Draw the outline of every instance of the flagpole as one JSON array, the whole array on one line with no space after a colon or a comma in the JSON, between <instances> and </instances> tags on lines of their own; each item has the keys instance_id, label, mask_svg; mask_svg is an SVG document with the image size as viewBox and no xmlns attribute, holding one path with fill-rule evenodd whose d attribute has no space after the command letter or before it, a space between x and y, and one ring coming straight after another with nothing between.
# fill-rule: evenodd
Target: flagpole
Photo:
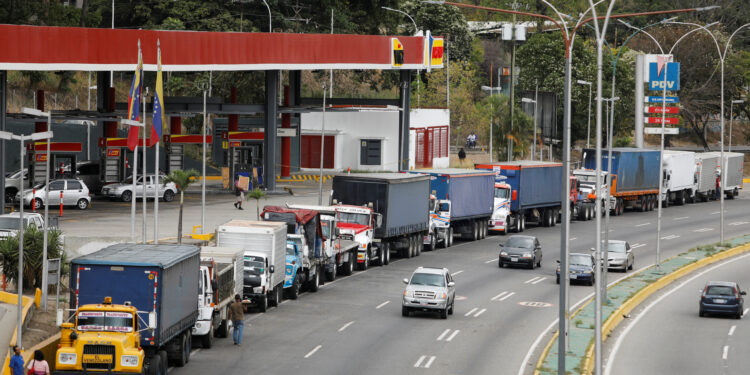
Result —
<instances>
[{"instance_id":1,"label":"flagpole","mask_svg":"<svg viewBox=\"0 0 750 375\"><path fill-rule=\"evenodd\" d=\"M133 165L131 195L131 241L136 242L135 226L136 204L137 204L136 191L138 155L138 148L137 143L133 151ZM141 58L140 39L138 42L138 62L141 63ZM131 100L130 107L134 105L132 101L135 95L135 86L131 90ZM131 108L129 108L128 120L133 120L131 112ZM137 65L135 74L138 74L139 65ZM134 78L134 84L136 83L135 76ZM139 98L135 98L136 103Z\"/></svg>"},{"instance_id":2,"label":"flagpole","mask_svg":"<svg viewBox=\"0 0 750 375\"><path fill-rule=\"evenodd\" d=\"M154 244L158 244L158 231L159 195L159 143L162 139L158 139L154 141L155 149L155 159L154 182L155 191L154 198ZM157 39L157 86L155 92L155 98L154 103L163 106L161 102L159 87L159 80L161 77L161 60L160 41ZM162 106L159 115L161 120L163 117L164 110ZM156 121L152 120L152 126L156 125ZM163 128L163 122L159 121L160 126ZM156 115L156 110L154 110L152 114ZM159 134L162 132L156 132Z\"/></svg>"},{"instance_id":3,"label":"flagpole","mask_svg":"<svg viewBox=\"0 0 750 375\"><path fill-rule=\"evenodd\" d=\"M142 152L143 160L142 198L142 243L145 244L147 236L147 188L148 184L147 177L147 162L146 153L147 149L146 144L146 130L147 128L146 123L147 119L146 98L148 91L148 87L145 87L145 92L142 96L143 112L143 141L142 139L143 148ZM143 74L140 79L143 81Z\"/></svg>"}]
</instances>

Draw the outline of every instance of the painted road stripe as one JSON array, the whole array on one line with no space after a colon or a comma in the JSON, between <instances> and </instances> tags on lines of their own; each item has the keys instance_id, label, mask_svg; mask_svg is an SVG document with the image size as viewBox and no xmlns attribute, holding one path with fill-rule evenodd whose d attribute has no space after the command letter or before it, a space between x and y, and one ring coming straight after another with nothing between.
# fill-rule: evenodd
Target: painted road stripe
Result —
<instances>
[{"instance_id":1,"label":"painted road stripe","mask_svg":"<svg viewBox=\"0 0 750 375\"><path fill-rule=\"evenodd\" d=\"M484 262L486 264L490 263L495 262L498 260L496 259L492 259Z\"/></svg>"},{"instance_id":2,"label":"painted road stripe","mask_svg":"<svg viewBox=\"0 0 750 375\"><path fill-rule=\"evenodd\" d=\"M527 284L531 283L540 278L538 275L537 277L535 277L524 282L526 284Z\"/></svg>"},{"instance_id":3,"label":"painted road stripe","mask_svg":"<svg viewBox=\"0 0 750 375\"><path fill-rule=\"evenodd\" d=\"M449 333L450 333L451 329L445 329L442 334L438 336L437 341L442 341L445 336Z\"/></svg>"},{"instance_id":4,"label":"painted road stripe","mask_svg":"<svg viewBox=\"0 0 750 375\"><path fill-rule=\"evenodd\" d=\"M390 301L386 301L380 304L381 305L376 306L376 309L380 309L381 308L389 303L390 303Z\"/></svg>"},{"instance_id":5,"label":"painted road stripe","mask_svg":"<svg viewBox=\"0 0 750 375\"><path fill-rule=\"evenodd\" d=\"M503 301L507 299L516 293L514 292L512 292L503 297L498 300L499 301Z\"/></svg>"},{"instance_id":6,"label":"painted road stripe","mask_svg":"<svg viewBox=\"0 0 750 375\"><path fill-rule=\"evenodd\" d=\"M479 308L475 307L468 311L465 315L467 317L473 313Z\"/></svg>"},{"instance_id":7,"label":"painted road stripe","mask_svg":"<svg viewBox=\"0 0 750 375\"><path fill-rule=\"evenodd\" d=\"M647 245L645 243L641 244L637 243L639 244L633 244L631 247L631 249L639 248Z\"/></svg>"},{"instance_id":8,"label":"painted road stripe","mask_svg":"<svg viewBox=\"0 0 750 375\"><path fill-rule=\"evenodd\" d=\"M745 221L741 221L739 222L735 222L728 224L731 226L737 226L747 224L749 223Z\"/></svg>"},{"instance_id":9,"label":"painted road stripe","mask_svg":"<svg viewBox=\"0 0 750 375\"><path fill-rule=\"evenodd\" d=\"M452 273L451 276L455 276L465 271L461 270L459 270L459 271Z\"/></svg>"},{"instance_id":10,"label":"painted road stripe","mask_svg":"<svg viewBox=\"0 0 750 375\"><path fill-rule=\"evenodd\" d=\"M338 332L342 332L343 331L355 322L353 321L351 321L347 323L338 330Z\"/></svg>"},{"instance_id":11,"label":"painted road stripe","mask_svg":"<svg viewBox=\"0 0 750 375\"><path fill-rule=\"evenodd\" d=\"M422 363L426 357L426 355L422 355L414 365L413 367L420 367Z\"/></svg>"},{"instance_id":12,"label":"painted road stripe","mask_svg":"<svg viewBox=\"0 0 750 375\"><path fill-rule=\"evenodd\" d=\"M635 225L635 227L639 227L649 225L652 223L648 222L647 223L643 223L641 224Z\"/></svg>"},{"instance_id":13,"label":"painted road stripe","mask_svg":"<svg viewBox=\"0 0 750 375\"><path fill-rule=\"evenodd\" d=\"M678 235L668 235L670 236L661 237L662 240L668 240L675 239L681 237Z\"/></svg>"},{"instance_id":14,"label":"painted road stripe","mask_svg":"<svg viewBox=\"0 0 750 375\"><path fill-rule=\"evenodd\" d=\"M682 220L690 218L687 216L683 216L685 217L679 217L672 219L675 220Z\"/></svg>"},{"instance_id":15,"label":"painted road stripe","mask_svg":"<svg viewBox=\"0 0 750 375\"><path fill-rule=\"evenodd\" d=\"M308 358L317 352L322 346L323 345L317 345L316 347L304 356L304 358Z\"/></svg>"},{"instance_id":16,"label":"painted road stripe","mask_svg":"<svg viewBox=\"0 0 750 375\"><path fill-rule=\"evenodd\" d=\"M725 360L727 359L728 352L729 346L724 345L723 350L722 359Z\"/></svg>"},{"instance_id":17,"label":"painted road stripe","mask_svg":"<svg viewBox=\"0 0 750 375\"><path fill-rule=\"evenodd\" d=\"M713 228L702 228L698 229L692 231L694 232L706 232L714 230Z\"/></svg>"},{"instance_id":18,"label":"painted road stripe","mask_svg":"<svg viewBox=\"0 0 750 375\"><path fill-rule=\"evenodd\" d=\"M711 215L719 214L721 212L719 211L715 211L717 212L712 212Z\"/></svg>"},{"instance_id":19,"label":"painted road stripe","mask_svg":"<svg viewBox=\"0 0 750 375\"><path fill-rule=\"evenodd\" d=\"M571 241L578 239L577 238L577 237L573 237L568 240Z\"/></svg>"},{"instance_id":20,"label":"painted road stripe","mask_svg":"<svg viewBox=\"0 0 750 375\"><path fill-rule=\"evenodd\" d=\"M491 297L491 301L494 301L501 297L507 293L509 292L505 291L497 295L492 298Z\"/></svg>"},{"instance_id":21,"label":"painted road stripe","mask_svg":"<svg viewBox=\"0 0 750 375\"><path fill-rule=\"evenodd\" d=\"M743 315L746 315L750 310L750 308L746 308L743 313Z\"/></svg>"},{"instance_id":22,"label":"painted road stripe","mask_svg":"<svg viewBox=\"0 0 750 375\"><path fill-rule=\"evenodd\" d=\"M455 330L446 340L447 342L451 342L456 336L460 331L461 330Z\"/></svg>"},{"instance_id":23,"label":"painted road stripe","mask_svg":"<svg viewBox=\"0 0 750 375\"><path fill-rule=\"evenodd\" d=\"M431 356L427 363L425 364L424 368L430 368L431 365L436 358L436 356Z\"/></svg>"},{"instance_id":24,"label":"painted road stripe","mask_svg":"<svg viewBox=\"0 0 750 375\"><path fill-rule=\"evenodd\" d=\"M736 327L736 325L732 325L729 331L728 335L731 336L732 336L735 331Z\"/></svg>"},{"instance_id":25,"label":"painted road stripe","mask_svg":"<svg viewBox=\"0 0 750 375\"><path fill-rule=\"evenodd\" d=\"M488 309L484 308L483 309L477 312L474 316L474 317L478 317L484 313L484 312Z\"/></svg>"},{"instance_id":26,"label":"painted road stripe","mask_svg":"<svg viewBox=\"0 0 750 375\"><path fill-rule=\"evenodd\" d=\"M537 284L546 279L546 277L541 277L541 278L531 283L533 284Z\"/></svg>"}]
</instances>

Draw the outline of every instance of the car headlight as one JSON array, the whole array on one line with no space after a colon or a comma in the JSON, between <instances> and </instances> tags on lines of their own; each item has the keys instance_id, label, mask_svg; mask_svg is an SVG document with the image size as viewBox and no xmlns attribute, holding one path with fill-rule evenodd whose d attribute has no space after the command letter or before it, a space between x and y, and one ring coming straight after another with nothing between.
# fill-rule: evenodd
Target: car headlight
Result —
<instances>
[{"instance_id":1,"label":"car headlight","mask_svg":"<svg viewBox=\"0 0 750 375\"><path fill-rule=\"evenodd\" d=\"M365 249L367 248L367 244L365 243L361 243L359 246L360 249Z\"/></svg>"},{"instance_id":2,"label":"car headlight","mask_svg":"<svg viewBox=\"0 0 750 375\"><path fill-rule=\"evenodd\" d=\"M413 297L413 291L409 290L405 290L404 293L404 297L410 298Z\"/></svg>"},{"instance_id":3,"label":"car headlight","mask_svg":"<svg viewBox=\"0 0 750 375\"><path fill-rule=\"evenodd\" d=\"M443 293L441 297L442 300L446 300L447 298L447 294L445 293Z\"/></svg>"},{"instance_id":4,"label":"car headlight","mask_svg":"<svg viewBox=\"0 0 750 375\"><path fill-rule=\"evenodd\" d=\"M504 251L499 254L502 256L507 256L508 255L507 252Z\"/></svg>"},{"instance_id":5,"label":"car headlight","mask_svg":"<svg viewBox=\"0 0 750 375\"><path fill-rule=\"evenodd\" d=\"M76 364L77 360L77 354L75 353L65 353L63 352L58 354L58 363L68 365L72 365Z\"/></svg>"},{"instance_id":6,"label":"car headlight","mask_svg":"<svg viewBox=\"0 0 750 375\"><path fill-rule=\"evenodd\" d=\"M263 293L263 287L262 287L258 286L260 287L255 287L253 288L253 292L258 294Z\"/></svg>"},{"instance_id":7,"label":"car headlight","mask_svg":"<svg viewBox=\"0 0 750 375\"><path fill-rule=\"evenodd\" d=\"M126 367L134 367L138 366L139 360L138 356L134 355L124 355L122 356L121 357L121 366Z\"/></svg>"},{"instance_id":8,"label":"car headlight","mask_svg":"<svg viewBox=\"0 0 750 375\"><path fill-rule=\"evenodd\" d=\"M532 256L532 254L530 253L523 253L522 256L522 258L531 258Z\"/></svg>"}]
</instances>

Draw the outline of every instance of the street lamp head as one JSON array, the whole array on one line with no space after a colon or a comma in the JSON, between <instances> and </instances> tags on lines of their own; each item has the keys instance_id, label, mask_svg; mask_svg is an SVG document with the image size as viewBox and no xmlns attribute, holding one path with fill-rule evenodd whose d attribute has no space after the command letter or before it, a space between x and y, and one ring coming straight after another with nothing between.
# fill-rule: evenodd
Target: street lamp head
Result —
<instances>
[{"instance_id":1,"label":"street lamp head","mask_svg":"<svg viewBox=\"0 0 750 375\"><path fill-rule=\"evenodd\" d=\"M0 131L0 140L11 140L13 136L13 134L9 132L4 131Z\"/></svg>"},{"instance_id":2,"label":"street lamp head","mask_svg":"<svg viewBox=\"0 0 750 375\"><path fill-rule=\"evenodd\" d=\"M700 12L707 11L715 9L717 9L722 8L718 5L713 5L711 6L696 8L696 12Z\"/></svg>"},{"instance_id":3,"label":"street lamp head","mask_svg":"<svg viewBox=\"0 0 750 375\"><path fill-rule=\"evenodd\" d=\"M592 83L588 81L582 80L577 80L577 83L583 85L591 85Z\"/></svg>"},{"instance_id":4,"label":"street lamp head","mask_svg":"<svg viewBox=\"0 0 750 375\"><path fill-rule=\"evenodd\" d=\"M28 138L34 141L44 139L52 139L53 137L53 132L51 131L44 131L46 132L42 132L32 133Z\"/></svg>"},{"instance_id":5,"label":"street lamp head","mask_svg":"<svg viewBox=\"0 0 750 375\"><path fill-rule=\"evenodd\" d=\"M126 119L122 119L121 118L120 123L124 125L134 126L143 127L144 125L142 122L133 120Z\"/></svg>"},{"instance_id":6,"label":"street lamp head","mask_svg":"<svg viewBox=\"0 0 750 375\"><path fill-rule=\"evenodd\" d=\"M41 111L42 110L32 108L24 107L22 109L22 113L33 116L44 117L48 117L49 113Z\"/></svg>"},{"instance_id":7,"label":"street lamp head","mask_svg":"<svg viewBox=\"0 0 750 375\"><path fill-rule=\"evenodd\" d=\"M522 102L527 103L533 103L535 104L536 102L537 101L530 98L523 97L522 100Z\"/></svg>"},{"instance_id":8,"label":"street lamp head","mask_svg":"<svg viewBox=\"0 0 750 375\"><path fill-rule=\"evenodd\" d=\"M735 104L740 104L745 102L745 100L741 99L737 99L739 100L732 100L732 103Z\"/></svg>"}]
</instances>

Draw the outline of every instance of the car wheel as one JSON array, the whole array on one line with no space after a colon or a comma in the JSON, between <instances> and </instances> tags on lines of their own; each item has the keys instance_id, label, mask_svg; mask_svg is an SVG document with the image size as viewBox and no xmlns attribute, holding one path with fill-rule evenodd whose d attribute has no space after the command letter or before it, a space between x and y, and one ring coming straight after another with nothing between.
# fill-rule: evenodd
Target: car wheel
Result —
<instances>
[{"instance_id":1,"label":"car wheel","mask_svg":"<svg viewBox=\"0 0 750 375\"><path fill-rule=\"evenodd\" d=\"M448 308L446 306L446 308L440 311L440 318L443 319L447 319L448 312L447 314L447 312Z\"/></svg>"},{"instance_id":2,"label":"car wheel","mask_svg":"<svg viewBox=\"0 0 750 375\"><path fill-rule=\"evenodd\" d=\"M592 276L588 284L589 286L593 286L595 283L595 276Z\"/></svg>"},{"instance_id":3,"label":"car wheel","mask_svg":"<svg viewBox=\"0 0 750 375\"><path fill-rule=\"evenodd\" d=\"M537 262L536 265L537 267L541 267L541 261L542 261L541 257L540 257Z\"/></svg>"},{"instance_id":4,"label":"car wheel","mask_svg":"<svg viewBox=\"0 0 750 375\"><path fill-rule=\"evenodd\" d=\"M499 268L503 268L504 266L504 262L503 264L502 260L499 260L498 262L498 266Z\"/></svg>"},{"instance_id":5,"label":"car wheel","mask_svg":"<svg viewBox=\"0 0 750 375\"><path fill-rule=\"evenodd\" d=\"M632 261L627 269L629 270L633 270L634 266L634 260L633 263Z\"/></svg>"},{"instance_id":6,"label":"car wheel","mask_svg":"<svg viewBox=\"0 0 750 375\"><path fill-rule=\"evenodd\" d=\"M451 304L449 309L448 312L449 315L453 315L454 311L455 297L454 298L454 299Z\"/></svg>"},{"instance_id":7,"label":"car wheel","mask_svg":"<svg viewBox=\"0 0 750 375\"><path fill-rule=\"evenodd\" d=\"M34 209L37 210L41 209L43 205L43 203L41 199L39 198L35 198L34 201Z\"/></svg>"},{"instance_id":8,"label":"car wheel","mask_svg":"<svg viewBox=\"0 0 750 375\"><path fill-rule=\"evenodd\" d=\"M407 307L402 306L402 316L404 317L408 317L409 315L409 311Z\"/></svg>"},{"instance_id":9,"label":"car wheel","mask_svg":"<svg viewBox=\"0 0 750 375\"><path fill-rule=\"evenodd\" d=\"M121 200L124 202L130 202L132 198L132 192L130 191L124 191L121 195Z\"/></svg>"},{"instance_id":10,"label":"car wheel","mask_svg":"<svg viewBox=\"0 0 750 375\"><path fill-rule=\"evenodd\" d=\"M89 207L89 203L88 200L84 199L79 199L79 201L77 203L77 208L81 210L84 210L88 208Z\"/></svg>"},{"instance_id":11,"label":"car wheel","mask_svg":"<svg viewBox=\"0 0 750 375\"><path fill-rule=\"evenodd\" d=\"M167 190L164 192L163 199L165 202L169 202L173 201L175 197L175 193L174 192L170 190Z\"/></svg>"},{"instance_id":12,"label":"car wheel","mask_svg":"<svg viewBox=\"0 0 750 375\"><path fill-rule=\"evenodd\" d=\"M535 268L536 260L537 259L532 258L532 260L528 267L529 269L533 269Z\"/></svg>"},{"instance_id":13,"label":"car wheel","mask_svg":"<svg viewBox=\"0 0 750 375\"><path fill-rule=\"evenodd\" d=\"M699 309L699 317L704 317L705 315L704 311L701 309Z\"/></svg>"}]
</instances>

